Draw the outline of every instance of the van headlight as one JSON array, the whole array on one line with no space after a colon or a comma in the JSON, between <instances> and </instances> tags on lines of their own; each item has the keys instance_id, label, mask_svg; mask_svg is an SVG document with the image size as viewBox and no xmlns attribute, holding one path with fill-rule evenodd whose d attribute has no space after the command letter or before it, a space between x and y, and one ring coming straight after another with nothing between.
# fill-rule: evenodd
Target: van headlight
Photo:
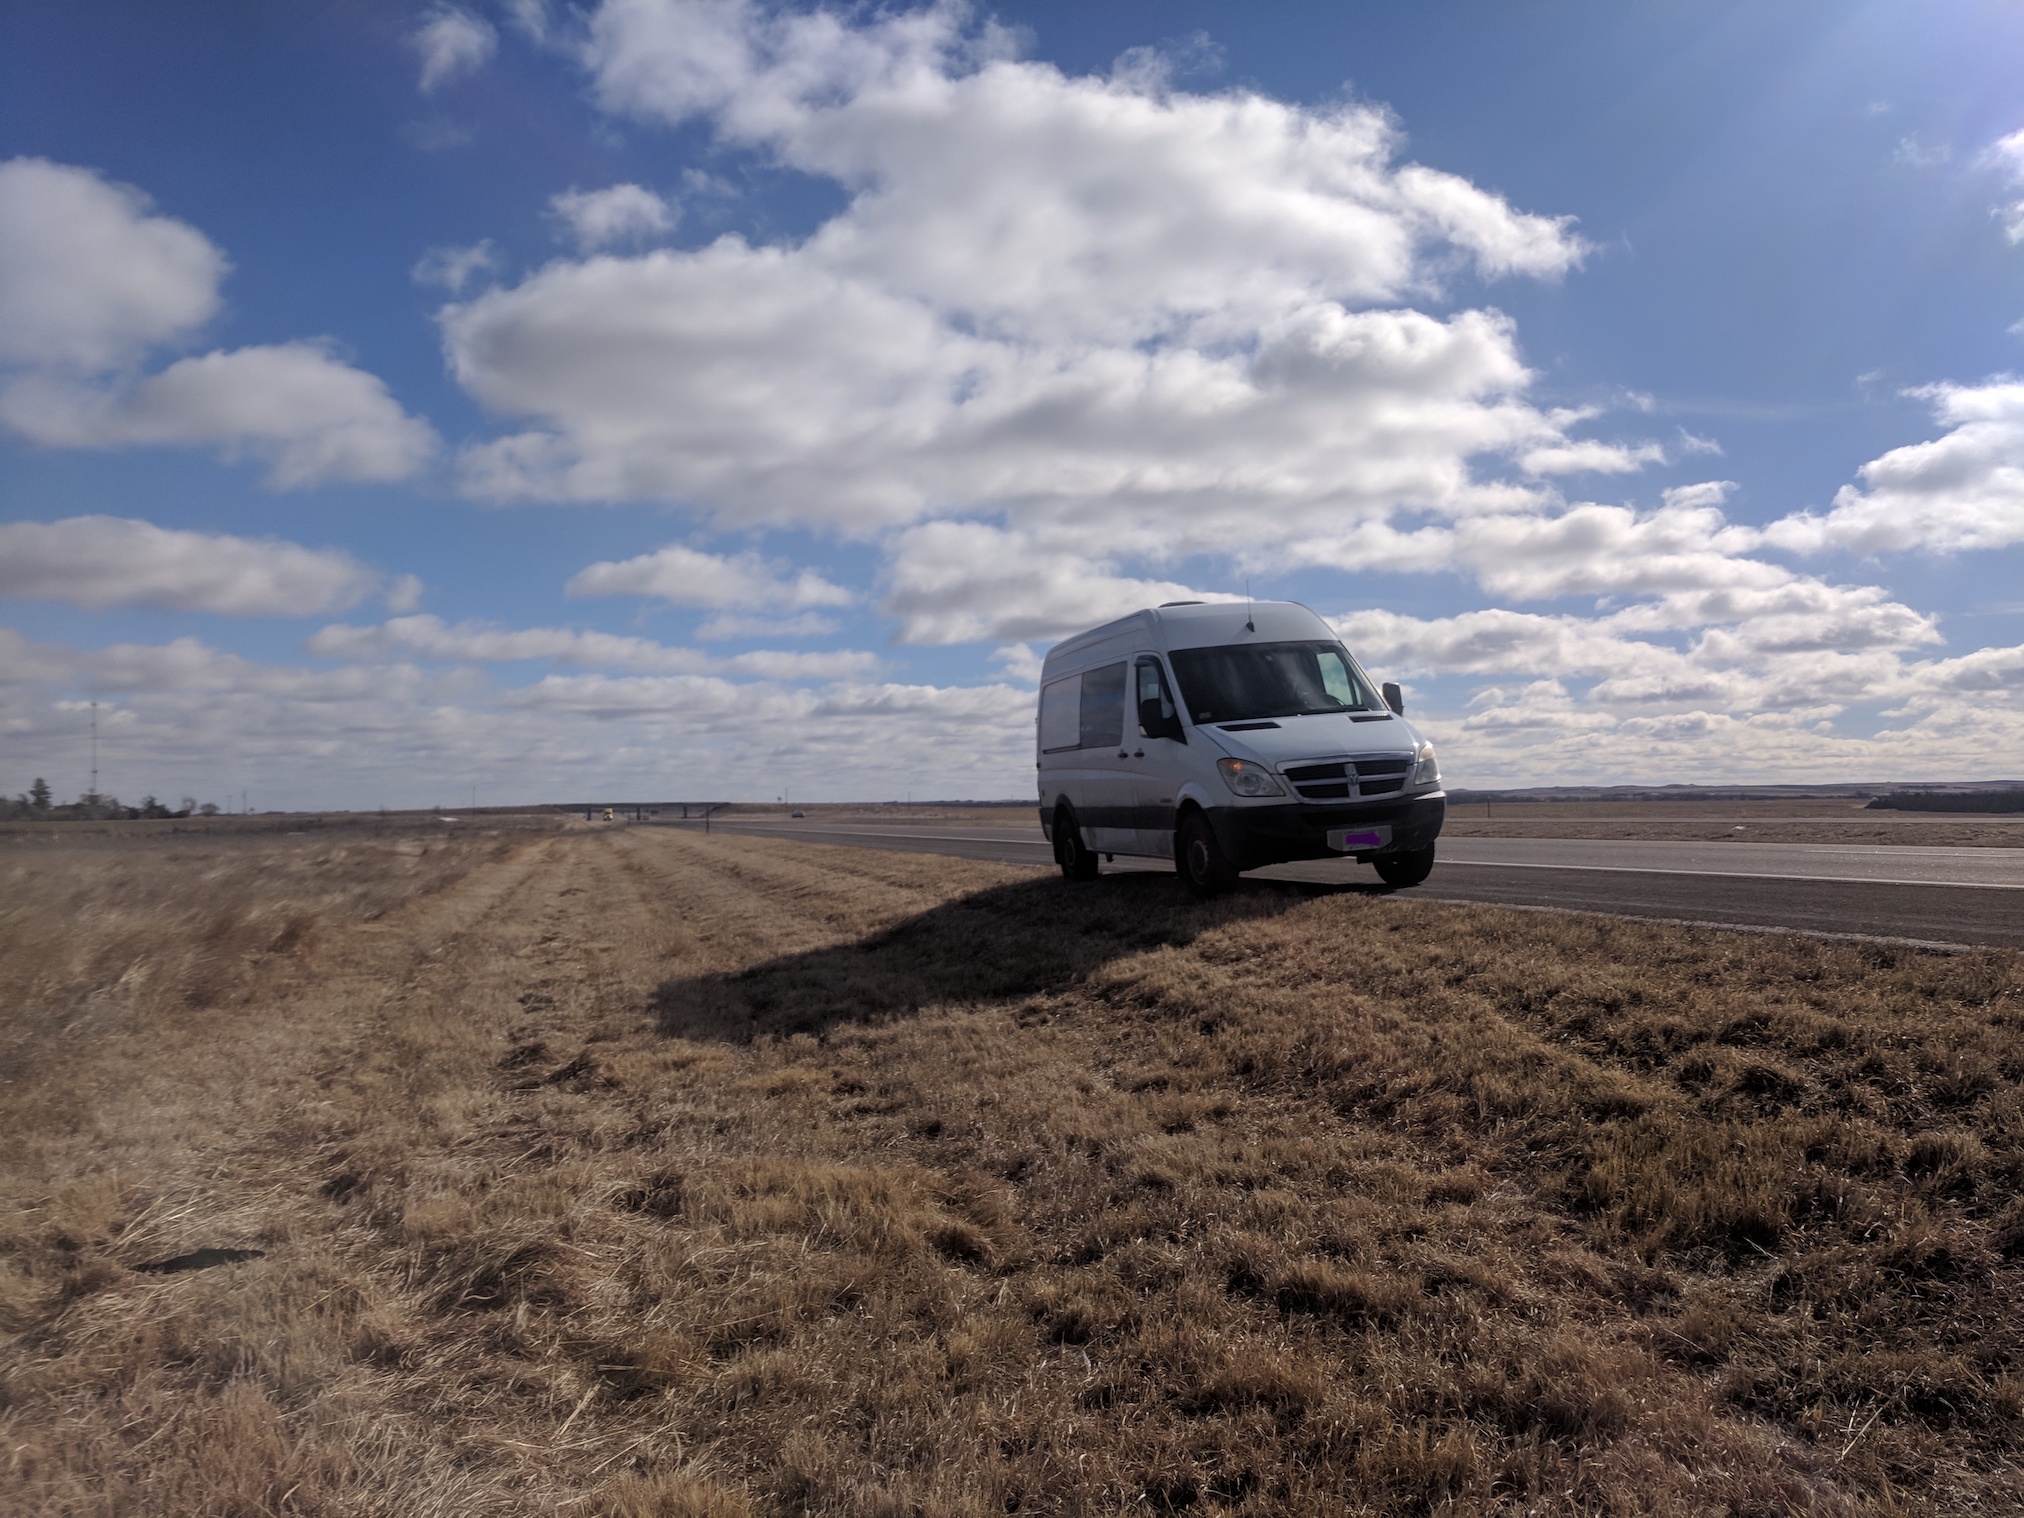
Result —
<instances>
[{"instance_id":1,"label":"van headlight","mask_svg":"<svg viewBox=\"0 0 2024 1518\"><path fill-rule=\"evenodd\" d=\"M1440 780L1440 772L1434 746L1430 742L1420 746L1410 782L1415 787L1438 784Z\"/></svg>"},{"instance_id":2,"label":"van headlight","mask_svg":"<svg viewBox=\"0 0 2024 1518\"><path fill-rule=\"evenodd\" d=\"M1235 795L1242 797L1255 797L1284 794L1284 789L1276 777L1264 766L1255 762L1233 758L1224 758L1217 761L1217 766L1226 784Z\"/></svg>"}]
</instances>

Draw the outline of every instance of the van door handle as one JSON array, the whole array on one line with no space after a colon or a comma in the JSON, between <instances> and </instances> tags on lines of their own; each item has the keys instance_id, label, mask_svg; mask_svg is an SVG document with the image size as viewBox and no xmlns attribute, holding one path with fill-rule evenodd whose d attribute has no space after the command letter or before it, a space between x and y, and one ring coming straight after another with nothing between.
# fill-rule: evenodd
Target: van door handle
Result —
<instances>
[{"instance_id":1,"label":"van door handle","mask_svg":"<svg viewBox=\"0 0 2024 1518\"><path fill-rule=\"evenodd\" d=\"M1145 756L1145 752L1142 748L1138 750L1134 751L1133 757L1137 758L1141 758Z\"/></svg>"},{"instance_id":2,"label":"van door handle","mask_svg":"<svg viewBox=\"0 0 2024 1518\"><path fill-rule=\"evenodd\" d=\"M1130 756L1126 751L1121 749L1118 753L1117 757L1122 758L1126 758Z\"/></svg>"}]
</instances>

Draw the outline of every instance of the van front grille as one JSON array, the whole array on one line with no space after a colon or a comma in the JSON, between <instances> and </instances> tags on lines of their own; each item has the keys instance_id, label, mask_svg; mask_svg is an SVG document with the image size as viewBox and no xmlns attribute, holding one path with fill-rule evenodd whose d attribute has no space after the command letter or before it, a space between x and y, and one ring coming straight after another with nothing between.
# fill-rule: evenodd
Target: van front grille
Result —
<instances>
[{"instance_id":1,"label":"van front grille","mask_svg":"<svg viewBox=\"0 0 2024 1518\"><path fill-rule=\"evenodd\" d=\"M1394 793L1403 788L1411 766L1411 760L1400 758L1357 761L1355 765L1361 793L1366 796Z\"/></svg>"},{"instance_id":2,"label":"van front grille","mask_svg":"<svg viewBox=\"0 0 2024 1518\"><path fill-rule=\"evenodd\" d=\"M1348 764L1339 762L1289 767L1284 772L1287 777L1297 783L1308 781L1345 778Z\"/></svg>"},{"instance_id":3,"label":"van front grille","mask_svg":"<svg viewBox=\"0 0 2024 1518\"><path fill-rule=\"evenodd\" d=\"M1395 793L1403 788L1412 763L1404 757L1307 764L1288 767L1284 772L1303 798L1311 800L1339 800L1358 794L1369 797ZM1352 772L1357 782L1354 793L1349 782Z\"/></svg>"}]
</instances>

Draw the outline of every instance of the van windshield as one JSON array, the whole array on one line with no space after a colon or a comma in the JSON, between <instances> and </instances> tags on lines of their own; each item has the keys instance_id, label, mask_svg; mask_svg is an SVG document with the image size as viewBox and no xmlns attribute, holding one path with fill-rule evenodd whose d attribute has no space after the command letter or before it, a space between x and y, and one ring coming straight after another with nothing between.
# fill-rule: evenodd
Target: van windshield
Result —
<instances>
[{"instance_id":1,"label":"van windshield","mask_svg":"<svg viewBox=\"0 0 2024 1518\"><path fill-rule=\"evenodd\" d=\"M1177 649L1169 656L1187 708L1195 723L1213 723L1382 708L1341 645L1320 641Z\"/></svg>"}]
</instances>

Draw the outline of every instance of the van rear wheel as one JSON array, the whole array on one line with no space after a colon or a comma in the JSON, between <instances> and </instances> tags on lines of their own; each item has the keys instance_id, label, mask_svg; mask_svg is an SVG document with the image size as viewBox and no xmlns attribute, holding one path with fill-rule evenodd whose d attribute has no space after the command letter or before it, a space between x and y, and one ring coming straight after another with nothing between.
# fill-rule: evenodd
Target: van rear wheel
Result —
<instances>
[{"instance_id":1,"label":"van rear wheel","mask_svg":"<svg viewBox=\"0 0 2024 1518\"><path fill-rule=\"evenodd\" d=\"M1193 896L1205 899L1228 892L1235 887L1237 872L1231 866L1207 818L1200 811L1190 811L1182 820L1176 836L1176 866L1184 884Z\"/></svg>"},{"instance_id":2,"label":"van rear wheel","mask_svg":"<svg viewBox=\"0 0 2024 1518\"><path fill-rule=\"evenodd\" d=\"M1064 805L1057 809L1052 830L1054 855L1064 877L1071 880L1094 880L1100 875L1098 855L1090 850L1083 839L1071 809Z\"/></svg>"},{"instance_id":3,"label":"van rear wheel","mask_svg":"<svg viewBox=\"0 0 2024 1518\"><path fill-rule=\"evenodd\" d=\"M1419 849L1401 851L1379 856L1372 861L1383 883L1396 888L1407 888L1419 885L1428 878L1435 863L1435 846L1430 844Z\"/></svg>"}]
</instances>

